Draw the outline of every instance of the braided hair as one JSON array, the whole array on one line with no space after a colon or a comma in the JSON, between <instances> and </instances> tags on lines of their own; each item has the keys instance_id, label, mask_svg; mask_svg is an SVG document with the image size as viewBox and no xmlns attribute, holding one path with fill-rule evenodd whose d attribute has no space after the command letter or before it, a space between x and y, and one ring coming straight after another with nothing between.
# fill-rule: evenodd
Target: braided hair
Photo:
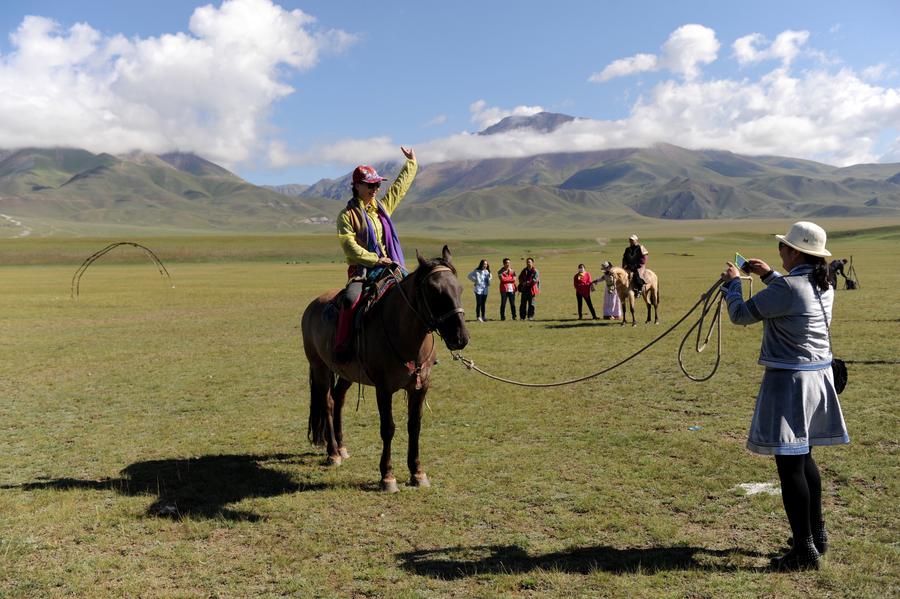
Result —
<instances>
[{"instance_id":1,"label":"braided hair","mask_svg":"<svg viewBox=\"0 0 900 599\"><path fill-rule=\"evenodd\" d=\"M825 258L803 253L804 264L812 265L814 269L812 276L815 285L822 291L827 291L830 286L829 268Z\"/></svg>"}]
</instances>

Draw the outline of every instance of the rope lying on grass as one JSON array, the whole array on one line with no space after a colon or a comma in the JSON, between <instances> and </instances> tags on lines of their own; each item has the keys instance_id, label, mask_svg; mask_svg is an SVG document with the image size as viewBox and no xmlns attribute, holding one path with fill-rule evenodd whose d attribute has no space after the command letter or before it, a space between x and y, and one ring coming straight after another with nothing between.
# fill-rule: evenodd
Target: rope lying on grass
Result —
<instances>
[{"instance_id":1,"label":"rope lying on grass","mask_svg":"<svg viewBox=\"0 0 900 599\"><path fill-rule=\"evenodd\" d=\"M702 308L700 316L687 332L682 340L677 354L678 364L685 376L691 380L700 382L710 379L718 369L721 356L721 307L725 297L717 292L722 283L718 278L684 316L645 346L627 357L612 365L596 372L574 379L549 383L527 383L498 376L485 371L475 365L474 360L466 358L459 352L451 352L454 361L459 361L469 370L473 370L491 379L523 387L542 388L563 386L585 381L597 377L613 370L635 358L668 335L683 322L702 304ZM695 350L698 354L705 349L712 335L713 328L717 328L716 360L712 370L705 376L694 376L687 371L682 360L683 349L692 331L697 328L697 338ZM715 309L704 340L701 342L704 321L709 312ZM718 302L713 301L718 294Z\"/></svg>"},{"instance_id":2,"label":"rope lying on grass","mask_svg":"<svg viewBox=\"0 0 900 599\"><path fill-rule=\"evenodd\" d=\"M172 287L175 287L171 282L171 276L161 261L152 250L140 244L133 242L119 242L111 244L89 256L81 265L77 270L73 276L70 293L72 299L78 299L80 289L80 279L88 267L105 254L119 246L126 245L132 246L145 251L150 257L163 277L166 278Z\"/></svg>"}]
</instances>

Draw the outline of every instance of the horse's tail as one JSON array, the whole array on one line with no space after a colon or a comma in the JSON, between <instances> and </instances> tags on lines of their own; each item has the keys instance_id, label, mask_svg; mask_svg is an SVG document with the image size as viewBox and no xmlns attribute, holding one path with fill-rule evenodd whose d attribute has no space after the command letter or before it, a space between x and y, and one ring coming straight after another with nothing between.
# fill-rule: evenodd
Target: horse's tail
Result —
<instances>
[{"instance_id":1,"label":"horse's tail","mask_svg":"<svg viewBox=\"0 0 900 599\"><path fill-rule=\"evenodd\" d=\"M310 407L307 436L309 441L315 445L320 446L325 444L325 437L327 413L327 395L329 392L329 386L328 381L315 380L318 378L313 374L313 369L311 366L309 379L310 393Z\"/></svg>"},{"instance_id":2,"label":"horse's tail","mask_svg":"<svg viewBox=\"0 0 900 599\"><path fill-rule=\"evenodd\" d=\"M312 325L320 318L318 309L324 304L320 298L310 303L301 319L301 327L304 349L309 365L309 379L310 407L307 436L310 442L315 445L324 445L326 433L328 396L333 378L332 374L328 366L318 355L315 343L316 336L331 335L329 331L323 331Z\"/></svg>"}]
</instances>

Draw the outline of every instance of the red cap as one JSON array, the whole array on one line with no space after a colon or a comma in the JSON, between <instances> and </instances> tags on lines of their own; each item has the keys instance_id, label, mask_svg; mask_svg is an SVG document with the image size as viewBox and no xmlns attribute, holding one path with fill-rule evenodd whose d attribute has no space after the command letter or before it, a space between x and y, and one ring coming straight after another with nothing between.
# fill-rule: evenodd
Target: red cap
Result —
<instances>
[{"instance_id":1,"label":"red cap","mask_svg":"<svg viewBox=\"0 0 900 599\"><path fill-rule=\"evenodd\" d=\"M352 176L352 184L361 183L379 183L388 179L380 176L373 167L365 165L360 165L354 170Z\"/></svg>"}]
</instances>

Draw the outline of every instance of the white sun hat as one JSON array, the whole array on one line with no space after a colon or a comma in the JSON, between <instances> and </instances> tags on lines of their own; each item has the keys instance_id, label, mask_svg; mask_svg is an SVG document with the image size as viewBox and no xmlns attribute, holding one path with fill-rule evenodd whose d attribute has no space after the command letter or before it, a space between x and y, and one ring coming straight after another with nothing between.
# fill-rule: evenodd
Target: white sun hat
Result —
<instances>
[{"instance_id":1,"label":"white sun hat","mask_svg":"<svg viewBox=\"0 0 900 599\"><path fill-rule=\"evenodd\" d=\"M793 224L786 235L775 235L776 238L787 245L803 253L818 257L828 257L832 255L825 247L827 236L825 230L814 223L806 221L800 221Z\"/></svg>"}]
</instances>

